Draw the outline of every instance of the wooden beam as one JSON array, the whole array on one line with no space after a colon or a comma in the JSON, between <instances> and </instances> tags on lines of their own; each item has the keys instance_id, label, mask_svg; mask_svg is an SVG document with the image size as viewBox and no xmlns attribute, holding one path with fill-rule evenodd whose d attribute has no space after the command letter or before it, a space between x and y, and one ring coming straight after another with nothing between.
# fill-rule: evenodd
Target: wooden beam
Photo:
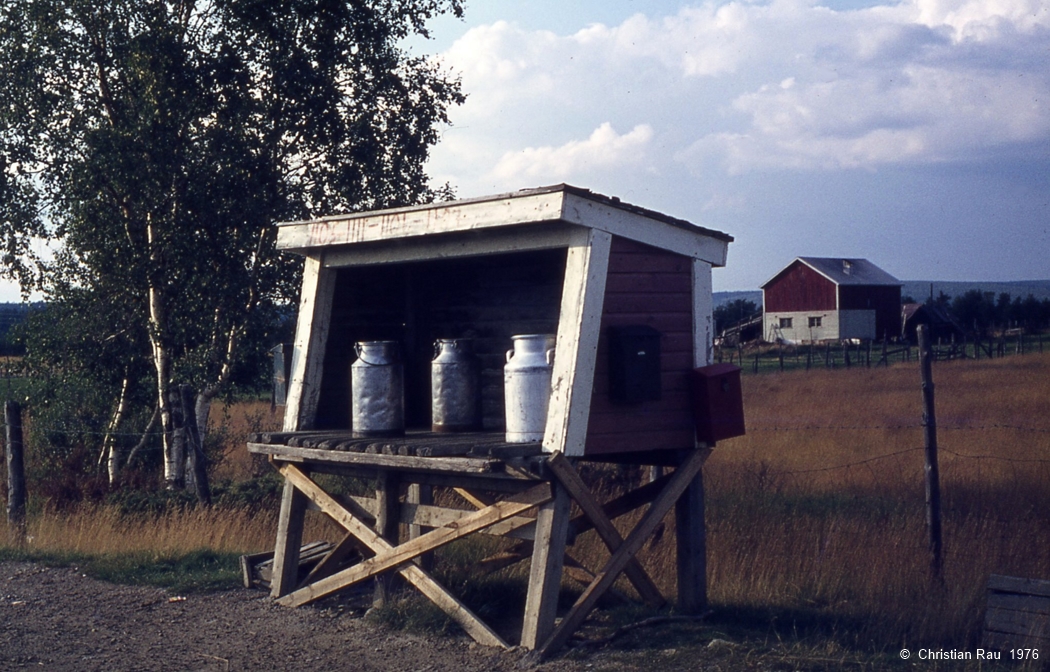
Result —
<instances>
[{"instance_id":1,"label":"wooden beam","mask_svg":"<svg viewBox=\"0 0 1050 672\"><path fill-rule=\"evenodd\" d=\"M457 494L470 504L480 509L492 504L494 500L490 497L474 493L465 488L458 488L452 488Z\"/></svg>"},{"instance_id":2,"label":"wooden beam","mask_svg":"<svg viewBox=\"0 0 1050 672\"><path fill-rule=\"evenodd\" d=\"M408 507L418 507L422 506L433 507L433 490L430 486L417 483L409 483L406 492L406 506L402 507L399 517L404 524ZM425 525L413 520L407 522L409 539L415 539L432 529L435 525ZM433 569L434 559L433 554L428 554L419 558L418 563L425 569L429 570ZM408 515L414 516L417 510Z\"/></svg>"},{"instance_id":3,"label":"wooden beam","mask_svg":"<svg viewBox=\"0 0 1050 672\"><path fill-rule=\"evenodd\" d=\"M521 639L521 646L534 650L548 635L554 629L568 527L570 500L567 490L556 480L553 484L554 498L539 509L538 513Z\"/></svg>"},{"instance_id":4,"label":"wooden beam","mask_svg":"<svg viewBox=\"0 0 1050 672\"><path fill-rule=\"evenodd\" d=\"M710 264L700 260L694 260L692 266L692 301L693 323L692 327L693 343L693 363L696 368L706 366L712 363L714 330L713 307L712 268Z\"/></svg>"},{"instance_id":5,"label":"wooden beam","mask_svg":"<svg viewBox=\"0 0 1050 672\"><path fill-rule=\"evenodd\" d=\"M630 559L636 554L699 471L710 453L709 448L693 452L675 472L665 488L656 499L642 519L619 548L609 559L598 573L596 578L581 595L570 610L540 647L536 649L535 656L542 659L565 644L573 632L578 628L605 591L611 587Z\"/></svg>"},{"instance_id":6,"label":"wooden beam","mask_svg":"<svg viewBox=\"0 0 1050 672\"><path fill-rule=\"evenodd\" d=\"M602 511L608 519L613 520L652 502L666 486L673 474L666 474L656 480L628 492L602 505ZM593 521L584 513L571 518L570 527L573 534L578 535L593 528Z\"/></svg>"},{"instance_id":7,"label":"wooden beam","mask_svg":"<svg viewBox=\"0 0 1050 672\"><path fill-rule=\"evenodd\" d=\"M281 599L280 603L286 606L299 606L323 597L360 581L397 567L411 560L478 531L483 528L511 517L551 500L550 485L542 484L516 496L463 516L455 527L436 529L417 538L376 554L371 558L298 590Z\"/></svg>"},{"instance_id":8,"label":"wooden beam","mask_svg":"<svg viewBox=\"0 0 1050 672\"><path fill-rule=\"evenodd\" d=\"M703 470L700 469L675 504L676 537L676 563L678 600L677 604L679 611L685 614L699 614L706 608L707 602L706 530L705 521Z\"/></svg>"},{"instance_id":9,"label":"wooden beam","mask_svg":"<svg viewBox=\"0 0 1050 672\"><path fill-rule=\"evenodd\" d=\"M279 598L295 589L298 578L299 556L308 498L287 479L284 484L280 509L274 555L273 570L271 582L271 597Z\"/></svg>"},{"instance_id":10,"label":"wooden beam","mask_svg":"<svg viewBox=\"0 0 1050 672\"><path fill-rule=\"evenodd\" d=\"M568 247L576 234L577 227L560 222L550 222L526 226L511 226L504 229L489 230L483 233L475 231L448 234L441 236L424 236L401 240L389 245L374 245L335 247L325 252L325 267L361 266L424 260L461 258L512 252L563 248Z\"/></svg>"},{"instance_id":11,"label":"wooden beam","mask_svg":"<svg viewBox=\"0 0 1050 672\"><path fill-rule=\"evenodd\" d=\"M585 445L606 280L612 236L602 231L592 230L576 244L569 248L566 264L551 385L551 394L543 443L544 452L563 452L572 456L583 455Z\"/></svg>"},{"instance_id":12,"label":"wooden beam","mask_svg":"<svg viewBox=\"0 0 1050 672\"><path fill-rule=\"evenodd\" d=\"M604 512L576 471L564 455L557 454L548 459L548 466L593 524L596 531L611 553L615 553L623 542L623 538ZM657 587L636 559L632 557L628 561L625 570L626 575L645 602L651 606L658 608L664 604L665 600Z\"/></svg>"},{"instance_id":13,"label":"wooden beam","mask_svg":"<svg viewBox=\"0 0 1050 672\"><path fill-rule=\"evenodd\" d=\"M619 208L613 205L591 200L583 196L567 193L563 206L562 219L566 222L588 226L615 235L707 262L711 266L725 266L729 242L724 234L705 230L698 226L688 227L664 222L648 217L643 214Z\"/></svg>"},{"instance_id":14,"label":"wooden beam","mask_svg":"<svg viewBox=\"0 0 1050 672\"><path fill-rule=\"evenodd\" d=\"M323 267L323 252L307 257L304 267L295 339L293 348L291 370L283 427L284 431L294 431L312 428L315 420L320 391L323 363L331 317L331 311L334 289L335 271Z\"/></svg>"},{"instance_id":15,"label":"wooden beam","mask_svg":"<svg viewBox=\"0 0 1050 672\"><path fill-rule=\"evenodd\" d=\"M482 645L510 648L505 642L467 607L458 600L427 573L415 564L409 563L398 568L399 573L453 619L476 641ZM343 507L295 465L286 463L279 468L286 480L317 504L329 516L373 551L377 553L392 550L392 546Z\"/></svg>"},{"instance_id":16,"label":"wooden beam","mask_svg":"<svg viewBox=\"0 0 1050 672\"><path fill-rule=\"evenodd\" d=\"M247 443L249 453L269 455L282 461L295 459L310 460L332 464L353 465L381 469L394 469L412 471L444 472L454 474L488 474L503 466L503 461L493 458L443 457L422 457L360 453L255 443Z\"/></svg>"},{"instance_id":17,"label":"wooden beam","mask_svg":"<svg viewBox=\"0 0 1050 672\"><path fill-rule=\"evenodd\" d=\"M277 249L300 251L382 241L403 241L407 239L479 231L491 232L520 225L534 225L557 221L584 226L706 261L715 266L725 266L729 236L680 221L671 221L658 213L647 214L640 209L566 189L554 187L443 204L433 204L331 217L310 221L281 223L278 227Z\"/></svg>"},{"instance_id":18,"label":"wooden beam","mask_svg":"<svg viewBox=\"0 0 1050 672\"><path fill-rule=\"evenodd\" d=\"M406 525L432 528L445 527L455 527L466 510L430 505L418 505L407 503L401 506L401 523ZM517 516L499 522L480 531L485 534L531 540L534 534L535 519L525 516Z\"/></svg>"},{"instance_id":19,"label":"wooden beam","mask_svg":"<svg viewBox=\"0 0 1050 672\"><path fill-rule=\"evenodd\" d=\"M399 498L400 480L396 471L380 470L377 475L375 497L375 532L395 548L399 542L400 519L399 512ZM390 602L394 576L388 574L375 576L375 587L372 607L381 608L387 606ZM306 586L285 598L287 606L296 606L317 598L302 599L297 596L325 581L323 580L310 586ZM337 574L327 580L333 579Z\"/></svg>"},{"instance_id":20,"label":"wooden beam","mask_svg":"<svg viewBox=\"0 0 1050 672\"><path fill-rule=\"evenodd\" d=\"M296 587L300 588L322 578L329 576L335 572L339 564L355 551L366 557L372 553L351 534L347 533L318 564L314 566L305 578Z\"/></svg>"},{"instance_id":21,"label":"wooden beam","mask_svg":"<svg viewBox=\"0 0 1050 672\"><path fill-rule=\"evenodd\" d=\"M278 226L277 249L293 250L408 238L427 235L498 228L518 224L558 220L562 209L563 193L556 191L519 195L512 195L446 204L435 204L325 218L315 221L283 223Z\"/></svg>"}]
</instances>

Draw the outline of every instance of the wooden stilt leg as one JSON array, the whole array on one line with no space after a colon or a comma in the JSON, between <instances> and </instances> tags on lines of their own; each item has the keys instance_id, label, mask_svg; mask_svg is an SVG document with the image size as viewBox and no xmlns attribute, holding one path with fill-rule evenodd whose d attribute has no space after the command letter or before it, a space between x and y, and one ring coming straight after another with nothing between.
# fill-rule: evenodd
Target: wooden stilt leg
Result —
<instances>
[{"instance_id":1,"label":"wooden stilt leg","mask_svg":"<svg viewBox=\"0 0 1050 672\"><path fill-rule=\"evenodd\" d=\"M595 527L596 531L613 554L624 541L615 527L606 516L599 503L594 498L567 458L560 454L556 454L548 460L548 465ZM658 608L664 604L664 600L658 589L636 559L632 558L628 561L625 571L629 579L638 591L640 596L651 606Z\"/></svg>"},{"instance_id":2,"label":"wooden stilt leg","mask_svg":"<svg viewBox=\"0 0 1050 672\"><path fill-rule=\"evenodd\" d=\"M396 474L382 469L378 474L376 490L376 516L375 531L384 539L394 546L399 544L399 482ZM394 573L388 572L377 577L373 602L373 607L384 607L390 602Z\"/></svg>"},{"instance_id":3,"label":"wooden stilt leg","mask_svg":"<svg viewBox=\"0 0 1050 672\"><path fill-rule=\"evenodd\" d=\"M703 475L702 469L695 477L675 505L677 557L678 608L683 614L698 614L706 607L707 597L706 564L706 535Z\"/></svg>"},{"instance_id":4,"label":"wooden stilt leg","mask_svg":"<svg viewBox=\"0 0 1050 672\"><path fill-rule=\"evenodd\" d=\"M406 494L407 503L422 505L429 505L433 504L433 491L431 486L417 483L413 483L408 486ZM431 529L417 524L409 524L409 539L415 539ZM429 571L433 568L433 561L434 557L432 553L428 553L418 558L418 562L421 567Z\"/></svg>"},{"instance_id":5,"label":"wooden stilt leg","mask_svg":"<svg viewBox=\"0 0 1050 672\"><path fill-rule=\"evenodd\" d=\"M555 480L552 484L554 498L540 508L537 517L536 530L522 632L521 645L529 649L534 649L547 638L554 627L562 572L570 509L570 500L567 490Z\"/></svg>"},{"instance_id":6,"label":"wooden stilt leg","mask_svg":"<svg viewBox=\"0 0 1050 672\"><path fill-rule=\"evenodd\" d=\"M710 449L699 449L692 452L677 469L665 488L653 502L646 514L597 574L595 579L584 591L570 610L546 639L534 649L533 658L538 660L546 657L553 651L563 646L571 635L581 624L603 593L611 587L616 578L653 532L662 519L692 482L710 453Z\"/></svg>"},{"instance_id":7,"label":"wooden stilt leg","mask_svg":"<svg viewBox=\"0 0 1050 672\"><path fill-rule=\"evenodd\" d=\"M509 648L503 640L472 612L423 570L413 563L405 563L396 570L454 620L481 645ZM366 512L362 510L350 513L294 465L285 464L279 469L286 480L295 483L318 507L375 553L392 551L393 547L354 516L363 516ZM347 503L351 509L359 508L351 501Z\"/></svg>"},{"instance_id":8,"label":"wooden stilt leg","mask_svg":"<svg viewBox=\"0 0 1050 672\"><path fill-rule=\"evenodd\" d=\"M278 598L293 591L297 586L299 558L299 550L301 545L305 515L308 502L308 498L286 479L283 492L279 517L271 586L271 597Z\"/></svg>"}]
</instances>

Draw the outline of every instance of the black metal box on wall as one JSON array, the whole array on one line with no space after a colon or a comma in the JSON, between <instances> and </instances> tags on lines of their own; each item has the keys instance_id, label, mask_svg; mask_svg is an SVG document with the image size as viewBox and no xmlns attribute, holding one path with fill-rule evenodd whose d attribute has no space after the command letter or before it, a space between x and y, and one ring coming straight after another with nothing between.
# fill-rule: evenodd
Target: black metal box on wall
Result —
<instances>
[{"instance_id":1,"label":"black metal box on wall","mask_svg":"<svg viewBox=\"0 0 1050 672\"><path fill-rule=\"evenodd\" d=\"M609 341L609 366L610 398L616 402L635 403L661 399L661 369L660 332L653 328L645 325L631 325L629 326L610 326L608 331Z\"/></svg>"},{"instance_id":2,"label":"black metal box on wall","mask_svg":"<svg viewBox=\"0 0 1050 672\"><path fill-rule=\"evenodd\" d=\"M730 364L714 364L692 370L692 384L694 415L696 424L697 440L711 445L720 440L745 434L744 417L740 376L741 368Z\"/></svg>"}]
</instances>

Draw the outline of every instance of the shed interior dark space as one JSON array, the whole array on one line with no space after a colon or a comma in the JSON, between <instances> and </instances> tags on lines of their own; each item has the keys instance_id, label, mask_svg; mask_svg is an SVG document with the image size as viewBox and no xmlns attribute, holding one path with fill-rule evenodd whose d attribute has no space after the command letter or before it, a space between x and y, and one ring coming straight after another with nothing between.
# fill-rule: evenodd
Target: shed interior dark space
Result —
<instances>
[{"instance_id":1,"label":"shed interior dark space","mask_svg":"<svg viewBox=\"0 0 1050 672\"><path fill-rule=\"evenodd\" d=\"M317 429L351 429L350 367L355 358L354 345L357 341L392 340L400 342L405 378L405 417L408 430L431 427L430 371L435 339L473 337L482 368L483 421L485 430L502 431L505 425L504 409L503 368L514 334L553 333L557 331L567 253L564 248L450 259L339 268L336 276L330 329L327 342L316 423Z\"/></svg>"}]
</instances>

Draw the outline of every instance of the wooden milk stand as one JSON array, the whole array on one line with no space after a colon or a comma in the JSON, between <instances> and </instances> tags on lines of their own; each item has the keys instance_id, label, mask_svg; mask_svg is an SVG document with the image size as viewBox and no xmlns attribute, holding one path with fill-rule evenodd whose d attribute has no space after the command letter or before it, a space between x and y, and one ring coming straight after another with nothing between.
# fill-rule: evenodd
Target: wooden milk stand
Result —
<instances>
[{"instance_id":1,"label":"wooden milk stand","mask_svg":"<svg viewBox=\"0 0 1050 672\"><path fill-rule=\"evenodd\" d=\"M399 575L433 601L481 644L508 647L507 643L426 571L423 557L445 544L478 532L520 539L505 556L532 558L520 645L543 657L563 645L622 572L645 601L659 607L665 600L634 556L673 506L677 520L678 610L695 614L706 602L702 466L713 446L697 442L689 387L692 370L712 361L712 266L724 266L730 236L565 184L491 197L280 224L277 247L306 257L283 432L255 437L248 451L266 455L285 478L273 566L272 595L285 605L299 606L368 578ZM407 435L393 439L353 439L350 430L349 366L355 340L399 340L405 361ZM542 444L505 444L503 432L503 363L514 333L557 333L550 405ZM429 365L435 338L474 337L483 370L485 432L458 435L429 433ZM658 334L657 394L627 403L610 396L610 334L618 327L641 327ZM668 474L609 502L600 503L577 474L576 464L582 460L673 467ZM586 573L566 549L568 535L594 528L611 552L567 615L556 619L557 596L564 568ZM304 515L307 508L318 508L346 530L342 539L301 583L298 574ZM376 479L376 497L337 497L312 478L315 473L336 473ZM454 488L474 509L435 507L427 496L433 487ZM647 504L647 512L624 539L610 520ZM399 522L411 526L408 540L398 539ZM364 559L349 565L345 559L356 551ZM582 513L569 520L574 500Z\"/></svg>"}]
</instances>

